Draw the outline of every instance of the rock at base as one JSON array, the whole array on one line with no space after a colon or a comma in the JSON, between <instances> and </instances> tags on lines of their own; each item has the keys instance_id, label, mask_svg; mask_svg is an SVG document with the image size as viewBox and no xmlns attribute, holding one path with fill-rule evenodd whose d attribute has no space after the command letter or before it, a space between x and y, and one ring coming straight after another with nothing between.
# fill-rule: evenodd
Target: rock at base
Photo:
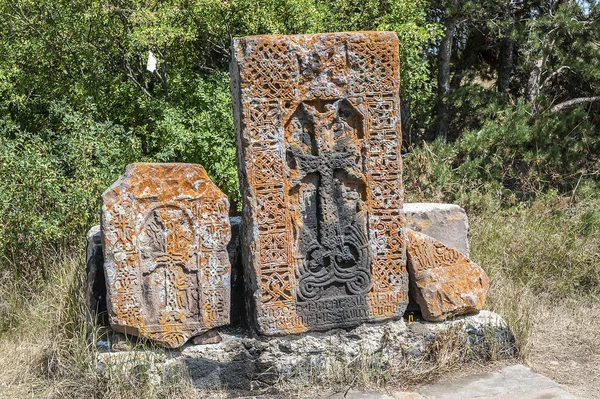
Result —
<instances>
[{"instance_id":1,"label":"rock at base","mask_svg":"<svg viewBox=\"0 0 600 399\"><path fill-rule=\"evenodd\" d=\"M222 341L222 338L218 331L213 329L206 332L198 336L192 338L192 343L195 345L199 345L216 344Z\"/></svg>"},{"instance_id":2,"label":"rock at base","mask_svg":"<svg viewBox=\"0 0 600 399\"><path fill-rule=\"evenodd\" d=\"M441 321L453 316L481 310L489 287L487 275L483 269L457 250L449 247L437 240L426 235L407 229L408 238L407 259L408 257L407 267L416 300L420 307L424 319L431 321Z\"/></svg>"},{"instance_id":3,"label":"rock at base","mask_svg":"<svg viewBox=\"0 0 600 399\"><path fill-rule=\"evenodd\" d=\"M463 208L453 204L437 203L406 203L404 206L404 211L406 215L407 228L429 236L438 240L444 244L459 251L468 257L469 255L469 242L468 238L469 228L468 219L466 213Z\"/></svg>"},{"instance_id":4,"label":"rock at base","mask_svg":"<svg viewBox=\"0 0 600 399\"><path fill-rule=\"evenodd\" d=\"M514 338L509 328L499 315L486 310L474 315L460 316L450 321L431 323L420 321L408 323L402 319L362 325L352 329L337 329L322 333L314 332L278 337L251 337L246 330L218 329L223 341L213 345L192 345L188 343L179 350L146 351L145 359L151 363L148 368L156 374L151 380L160 380L169 374L179 371L190 377L198 388L203 389L215 387L231 390L263 390L281 381L299 380L307 376L325 373L329 370L363 371L367 368L376 372L387 372L399 366L406 366L403 362L412 359L418 363L433 355L441 340L456 338L465 345L465 352L480 359L492 350L497 350L501 358L514 356ZM133 369L139 361L134 352L100 353L98 370L128 368Z\"/></svg>"}]
</instances>

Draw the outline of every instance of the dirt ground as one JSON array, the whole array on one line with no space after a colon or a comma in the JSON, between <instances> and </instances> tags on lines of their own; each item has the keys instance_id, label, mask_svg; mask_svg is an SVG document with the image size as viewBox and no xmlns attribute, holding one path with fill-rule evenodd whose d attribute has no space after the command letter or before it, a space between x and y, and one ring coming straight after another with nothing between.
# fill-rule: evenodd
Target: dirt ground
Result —
<instances>
[{"instance_id":1,"label":"dirt ground","mask_svg":"<svg viewBox=\"0 0 600 399\"><path fill-rule=\"evenodd\" d=\"M558 306L551 306L543 301L537 306L530 344L530 352L526 359L523 363L537 372L559 383L569 392L582 399L600 399L600 300L583 303L575 300L570 300ZM470 364L460 370L440 377L440 379L452 379L467 375L496 371L512 363L519 363L515 360L476 364Z\"/></svg>"},{"instance_id":2,"label":"dirt ground","mask_svg":"<svg viewBox=\"0 0 600 399\"><path fill-rule=\"evenodd\" d=\"M585 303L571 301L553 309L547 308L536 315L536 321L533 331L531 352L527 364L536 371L554 380L565 387L571 393L581 398L600 399L600 301Z\"/></svg>"}]
</instances>

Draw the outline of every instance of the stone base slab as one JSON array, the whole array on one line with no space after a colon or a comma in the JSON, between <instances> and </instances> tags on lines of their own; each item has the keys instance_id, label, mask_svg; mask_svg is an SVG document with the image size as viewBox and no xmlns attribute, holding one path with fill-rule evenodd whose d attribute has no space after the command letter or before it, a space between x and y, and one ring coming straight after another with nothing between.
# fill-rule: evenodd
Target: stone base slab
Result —
<instances>
[{"instance_id":1,"label":"stone base slab","mask_svg":"<svg viewBox=\"0 0 600 399\"><path fill-rule=\"evenodd\" d=\"M305 399L576 399L576 397L568 392L555 382L546 377L535 372L529 368L520 364L505 367L499 371L460 377L421 386L416 392L399 392L401 391L383 393L374 391L367 392L350 389L344 392L315 396Z\"/></svg>"},{"instance_id":2,"label":"stone base slab","mask_svg":"<svg viewBox=\"0 0 600 399\"><path fill-rule=\"evenodd\" d=\"M178 371L190 376L196 386L202 389L214 387L244 391L265 389L282 380L291 380L308 372L325 371L336 364L346 367L364 367L366 361L372 367L384 370L393 367L395 363L422 357L428 353L428 347L441 333L452 329L465 338L472 352L487 351L490 345L495 345L495 349L510 355L514 354L514 339L512 333L499 315L488 311L482 311L477 314L458 317L452 320L439 323L416 321L408 323L404 319L373 324L365 324L352 329L339 329L321 333L314 332L282 337L251 337L246 330L219 329L222 340L217 344L195 345L188 343L178 350L161 349L136 351L104 352L98 355L98 370L103 376L111 373L144 370L151 381L159 381ZM98 346L105 348L115 347L99 341Z\"/></svg>"}]
</instances>

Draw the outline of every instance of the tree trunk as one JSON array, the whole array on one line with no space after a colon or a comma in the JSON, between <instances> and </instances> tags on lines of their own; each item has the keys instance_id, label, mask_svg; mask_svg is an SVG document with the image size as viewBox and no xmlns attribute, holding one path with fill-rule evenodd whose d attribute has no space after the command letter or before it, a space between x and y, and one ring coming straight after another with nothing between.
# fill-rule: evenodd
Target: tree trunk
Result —
<instances>
[{"instance_id":1,"label":"tree trunk","mask_svg":"<svg viewBox=\"0 0 600 399\"><path fill-rule=\"evenodd\" d=\"M581 104L593 102L600 101L600 96L591 96L589 97L582 97L569 100L565 101L554 106L551 110L553 112L560 112L571 107Z\"/></svg>"},{"instance_id":2,"label":"tree trunk","mask_svg":"<svg viewBox=\"0 0 600 399\"><path fill-rule=\"evenodd\" d=\"M509 88L510 78L512 74L514 66L514 42L509 38L514 28L514 24L511 22L506 29L503 37L500 43L500 49L498 71L497 87L499 92L506 93ZM509 20L512 18L511 3L505 4L504 19Z\"/></svg>"},{"instance_id":3,"label":"tree trunk","mask_svg":"<svg viewBox=\"0 0 600 399\"><path fill-rule=\"evenodd\" d=\"M479 50L485 45L485 37L479 29L472 29L468 38L463 53L461 62L456 67L450 83L450 89L454 90L460 87L465 72L478 61Z\"/></svg>"},{"instance_id":4,"label":"tree trunk","mask_svg":"<svg viewBox=\"0 0 600 399\"><path fill-rule=\"evenodd\" d=\"M497 85L499 93L500 92L506 93L509 89L510 77L511 77L514 65L514 45L513 41L507 38L503 38L501 45L500 54L500 59Z\"/></svg>"},{"instance_id":5,"label":"tree trunk","mask_svg":"<svg viewBox=\"0 0 600 399\"><path fill-rule=\"evenodd\" d=\"M530 74L525 92L525 99L532 104L532 110L535 115L539 111L536 99L537 96L541 90L542 86L542 75L550 50L554 47L555 39L553 39L550 44L546 45L548 43L543 41L540 52L535 60L534 60L532 69ZM550 16L553 16L555 10L558 6L558 4L566 0L552 0L550 3L550 9L548 12Z\"/></svg>"},{"instance_id":6,"label":"tree trunk","mask_svg":"<svg viewBox=\"0 0 600 399\"><path fill-rule=\"evenodd\" d=\"M449 121L447 111L447 97L450 92L450 68L454 34L457 20L453 17L449 17L444 21L445 29L444 35L441 41L438 56L438 102L435 110L437 119L437 125L435 131L435 138L440 137L445 143L448 135Z\"/></svg>"},{"instance_id":7,"label":"tree trunk","mask_svg":"<svg viewBox=\"0 0 600 399\"><path fill-rule=\"evenodd\" d=\"M541 87L541 81L543 66L545 62L545 55L542 55L535 60L528 81L525 96L527 101L532 104L533 113L537 113L538 109L536 101L536 98L540 91Z\"/></svg>"}]
</instances>

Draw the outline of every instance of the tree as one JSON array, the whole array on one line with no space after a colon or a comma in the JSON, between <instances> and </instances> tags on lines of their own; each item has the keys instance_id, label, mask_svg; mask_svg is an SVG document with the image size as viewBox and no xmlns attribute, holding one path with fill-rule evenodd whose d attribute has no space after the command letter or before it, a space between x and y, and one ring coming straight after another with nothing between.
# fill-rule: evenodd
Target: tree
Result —
<instances>
[{"instance_id":1,"label":"tree","mask_svg":"<svg viewBox=\"0 0 600 399\"><path fill-rule=\"evenodd\" d=\"M84 230L97 221L100 194L121 172L127 163L135 161L190 162L203 164L214 182L229 196L233 210L237 211L240 198L237 176L228 69L230 41L234 35L309 33L329 31L385 29L396 31L401 39L400 50L403 62L401 75L403 106L422 116L432 98L434 87L429 78L430 65L425 50L437 35L436 24L427 21L427 0L342 0L267 0L258 2L249 0L202 0L146 2L135 0L78 1L30 0L7 0L0 3L0 162L3 181L0 185L0 211L10 216L0 221L0 260L9 253L16 257L39 254L40 245L60 246L79 242ZM158 59L157 69L151 73L145 68L150 50ZM416 116L413 123L422 123Z\"/></svg>"}]
</instances>

